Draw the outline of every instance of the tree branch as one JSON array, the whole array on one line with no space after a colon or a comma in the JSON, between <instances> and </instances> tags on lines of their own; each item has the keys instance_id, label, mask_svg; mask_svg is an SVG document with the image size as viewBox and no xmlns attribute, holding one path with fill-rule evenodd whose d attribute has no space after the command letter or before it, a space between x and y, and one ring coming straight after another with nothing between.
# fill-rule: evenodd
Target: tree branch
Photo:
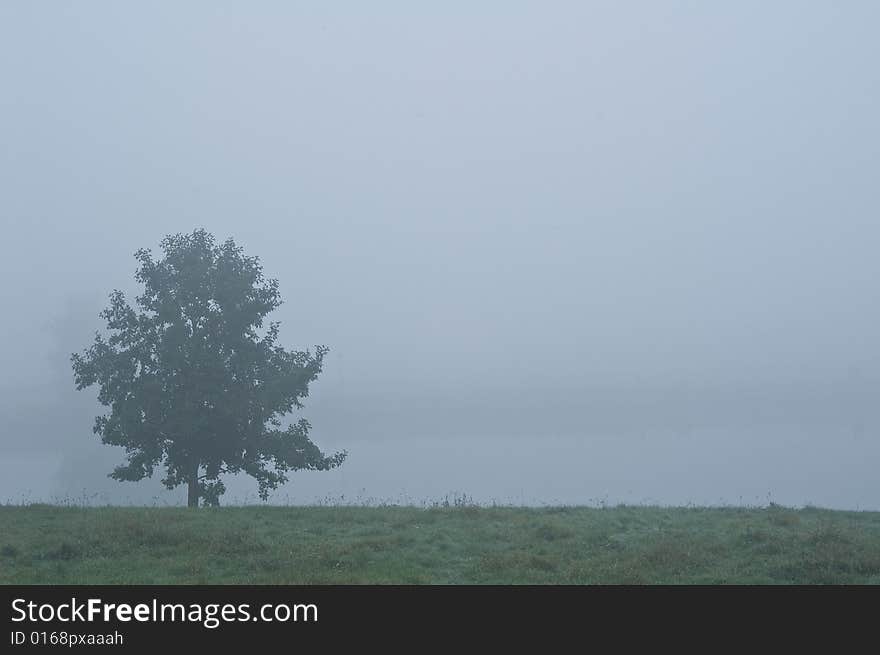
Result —
<instances>
[{"instance_id":1,"label":"tree branch","mask_svg":"<svg viewBox=\"0 0 880 655\"><path fill-rule=\"evenodd\" d=\"M218 471L218 475L221 474L225 474L229 472L225 468ZM208 477L207 472L206 474L199 476L198 476L197 480L201 480L206 478Z\"/></svg>"}]
</instances>

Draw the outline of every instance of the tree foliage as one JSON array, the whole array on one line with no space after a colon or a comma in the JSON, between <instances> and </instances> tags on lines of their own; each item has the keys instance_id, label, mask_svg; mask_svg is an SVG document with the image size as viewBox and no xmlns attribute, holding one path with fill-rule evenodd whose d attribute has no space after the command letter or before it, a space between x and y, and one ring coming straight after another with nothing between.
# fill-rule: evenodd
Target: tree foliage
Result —
<instances>
[{"instance_id":1,"label":"tree foliage","mask_svg":"<svg viewBox=\"0 0 880 655\"><path fill-rule=\"evenodd\" d=\"M150 251L142 248L135 255L140 265L135 278L144 288L132 307L120 290L112 292L109 305L100 315L106 322L107 334L96 333L94 342L84 353L71 355L77 389L99 385L99 401L110 411L96 418L94 430L105 444L124 447L128 460L109 475L120 481L136 481L150 476L164 462L163 484L170 489L187 484L189 505L216 505L225 490L221 474L243 472L256 478L263 500L295 470L328 470L343 463L345 451L327 456L309 439L309 424L304 418L282 428L282 417L301 407L310 383L318 377L327 348L318 345L314 351L288 351L278 345L279 323L264 324L265 317L282 303L277 280L265 278L258 258L246 256L231 238L218 246L211 234L201 229L188 234L169 235L160 242L164 257L155 261Z\"/></svg>"}]
</instances>

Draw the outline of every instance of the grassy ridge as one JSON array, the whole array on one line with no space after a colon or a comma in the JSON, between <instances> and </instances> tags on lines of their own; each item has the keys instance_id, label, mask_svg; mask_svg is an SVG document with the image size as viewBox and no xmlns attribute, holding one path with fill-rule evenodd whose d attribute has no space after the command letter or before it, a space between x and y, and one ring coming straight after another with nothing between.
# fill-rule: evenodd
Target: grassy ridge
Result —
<instances>
[{"instance_id":1,"label":"grassy ridge","mask_svg":"<svg viewBox=\"0 0 880 655\"><path fill-rule=\"evenodd\" d=\"M424 509L404 507L236 507L194 510L182 508L85 508L34 505L0 507L0 584L179 584L502 583L577 583L880 583L880 512L846 512L812 509L614 507L610 508L509 508L457 507Z\"/></svg>"}]
</instances>

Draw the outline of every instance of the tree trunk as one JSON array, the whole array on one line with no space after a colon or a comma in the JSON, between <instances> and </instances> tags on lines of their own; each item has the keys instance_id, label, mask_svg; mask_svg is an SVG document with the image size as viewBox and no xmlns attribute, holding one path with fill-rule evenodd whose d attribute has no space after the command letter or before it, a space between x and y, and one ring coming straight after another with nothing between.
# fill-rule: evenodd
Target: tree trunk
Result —
<instances>
[{"instance_id":1,"label":"tree trunk","mask_svg":"<svg viewBox=\"0 0 880 655\"><path fill-rule=\"evenodd\" d=\"M188 507L198 507L199 503L198 473L199 469L198 463L196 463L190 475L188 483L188 494L187 503Z\"/></svg>"}]
</instances>

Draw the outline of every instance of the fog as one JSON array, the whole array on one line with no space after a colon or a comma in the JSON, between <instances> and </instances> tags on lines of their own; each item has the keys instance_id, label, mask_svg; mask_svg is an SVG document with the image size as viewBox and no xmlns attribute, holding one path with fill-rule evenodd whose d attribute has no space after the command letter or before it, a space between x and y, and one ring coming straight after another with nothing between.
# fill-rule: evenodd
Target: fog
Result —
<instances>
[{"instance_id":1,"label":"fog","mask_svg":"<svg viewBox=\"0 0 880 655\"><path fill-rule=\"evenodd\" d=\"M0 273L3 279L0 330L0 502L183 503L186 489L165 492L156 479L132 485L106 478L124 456L91 433L94 416L102 412L93 389L76 392L68 357L89 345L111 289L136 294L134 250L157 246L164 235L204 227L221 240L231 236L281 282L281 344L298 349L324 343L332 349L302 413L313 424L312 437L324 450L349 449L346 464L332 472L295 473L269 502L434 502L463 493L476 501L511 503L807 504L850 509L880 509L880 183L880 44L876 37L880 5L869 2L682 3L666 1L562 3L296 3L4 3L0 9ZM223 502L257 502L255 483L234 479Z\"/></svg>"}]
</instances>

